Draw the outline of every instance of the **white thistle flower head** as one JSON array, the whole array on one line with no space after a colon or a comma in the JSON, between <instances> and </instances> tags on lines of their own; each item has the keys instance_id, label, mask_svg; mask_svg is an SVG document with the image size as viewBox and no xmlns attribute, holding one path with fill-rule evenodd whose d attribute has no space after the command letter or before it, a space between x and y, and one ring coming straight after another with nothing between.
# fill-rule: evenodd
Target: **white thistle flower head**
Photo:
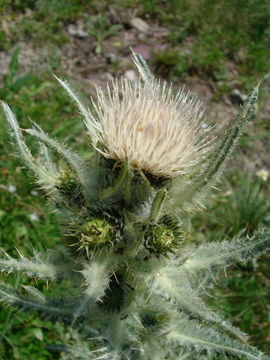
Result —
<instances>
[{"instance_id":1,"label":"white thistle flower head","mask_svg":"<svg viewBox=\"0 0 270 360\"><path fill-rule=\"evenodd\" d=\"M71 90L66 83L59 80L77 103L85 119L85 123L92 139L93 146L105 157L121 162L127 161L132 168L136 168L160 177L172 177L188 173L196 164L201 163L212 146L209 140L208 132L210 128L205 129L202 121L204 110L202 103L193 95L182 88L174 95L171 87L166 82L162 83L152 77L147 79L145 71L134 59L143 80L137 78L131 82L125 78L118 80L112 81L111 86L107 85L106 92L97 87L98 103L92 102L96 112L96 117L83 107L76 96Z\"/></svg>"},{"instance_id":2,"label":"white thistle flower head","mask_svg":"<svg viewBox=\"0 0 270 360\"><path fill-rule=\"evenodd\" d=\"M122 78L112 83L112 87L107 89L106 94L98 88L98 102L95 106L98 117L95 126L96 130L94 135L95 146L105 157L121 161L127 160L130 166L138 168L157 176L171 177L187 173L194 165L201 161L203 156L211 147L201 121L204 110L202 103L189 93L185 93L183 88L174 96L171 88L166 83L162 84L158 81L144 82L138 79L131 83L126 79ZM101 149L99 144L103 145Z\"/></svg>"}]
</instances>

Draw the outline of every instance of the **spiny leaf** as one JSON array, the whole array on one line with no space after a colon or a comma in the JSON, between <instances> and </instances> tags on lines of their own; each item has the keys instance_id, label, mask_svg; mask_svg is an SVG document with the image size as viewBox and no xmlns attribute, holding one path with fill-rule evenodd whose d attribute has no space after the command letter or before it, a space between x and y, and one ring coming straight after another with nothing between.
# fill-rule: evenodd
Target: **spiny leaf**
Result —
<instances>
[{"instance_id":1,"label":"spiny leaf","mask_svg":"<svg viewBox=\"0 0 270 360\"><path fill-rule=\"evenodd\" d=\"M69 307L67 306L63 307L63 302L53 299L53 300L45 298L34 299L31 297L26 296L21 294L16 290L11 287L4 284L0 284L0 302L9 305L15 306L19 309L23 311L31 309L37 311L46 318L49 319L66 322L67 320L71 319L72 309L73 311L73 306Z\"/></svg>"},{"instance_id":2,"label":"spiny leaf","mask_svg":"<svg viewBox=\"0 0 270 360\"><path fill-rule=\"evenodd\" d=\"M36 137L45 143L46 143L52 148L58 152L73 168L78 174L79 174L83 165L83 159L77 154L70 149L64 144L62 144L58 141L49 137L47 134L46 135L36 123L35 125L36 129L25 129L24 131L33 136Z\"/></svg>"},{"instance_id":3,"label":"spiny leaf","mask_svg":"<svg viewBox=\"0 0 270 360\"><path fill-rule=\"evenodd\" d=\"M84 267L84 270L82 270L82 273L87 283L87 287L85 291L87 295L95 301L99 300L103 296L105 291L109 284L109 280L110 270L108 270L107 266L103 262L99 262L95 261L90 264Z\"/></svg>"},{"instance_id":4,"label":"spiny leaf","mask_svg":"<svg viewBox=\"0 0 270 360\"><path fill-rule=\"evenodd\" d=\"M45 303L46 302L46 298L44 294L35 288L31 286L22 285L22 286L26 291L29 295L33 296L37 301L41 303Z\"/></svg>"},{"instance_id":5,"label":"spiny leaf","mask_svg":"<svg viewBox=\"0 0 270 360\"><path fill-rule=\"evenodd\" d=\"M247 340L247 336L223 318L211 310L207 306L190 286L187 277L177 267L169 266L167 268L159 269L157 274L154 274L154 280L152 280L151 289L154 293L164 298L174 305L177 311L181 310L192 316L197 318L205 322L214 324L222 328L245 343Z\"/></svg>"},{"instance_id":6,"label":"spiny leaf","mask_svg":"<svg viewBox=\"0 0 270 360\"><path fill-rule=\"evenodd\" d=\"M67 81L63 81L56 76L55 77L60 84L67 92L70 97L74 100L77 105L82 116L83 116L85 125L88 130L93 141L95 143L98 138L96 128L99 132L101 130L99 124L95 119L91 113L89 109L84 106L79 98L79 97L71 88Z\"/></svg>"},{"instance_id":7,"label":"spiny leaf","mask_svg":"<svg viewBox=\"0 0 270 360\"><path fill-rule=\"evenodd\" d=\"M253 360L269 360L269 357L265 356L262 352L255 348L232 339L225 334L222 333L213 328L202 327L197 321L188 319L181 315L181 318L175 319L175 326L168 329L167 336L168 342L174 345L174 346L185 347L191 352L196 349L195 353L208 351L209 355L222 354L230 354L237 358Z\"/></svg>"},{"instance_id":8,"label":"spiny leaf","mask_svg":"<svg viewBox=\"0 0 270 360\"><path fill-rule=\"evenodd\" d=\"M49 174L54 177L57 171L57 168L55 164L52 160L49 150L44 143L40 141L39 144L39 157L41 158L41 162L46 168Z\"/></svg>"},{"instance_id":9,"label":"spiny leaf","mask_svg":"<svg viewBox=\"0 0 270 360\"><path fill-rule=\"evenodd\" d=\"M201 245L196 249L190 250L179 259L179 262L185 261L181 268L191 274L197 274L201 271L221 270L238 261L246 262L255 259L260 255L266 252L270 249L270 232L257 232L250 238L236 238L230 242L226 240L216 243L215 242ZM182 259L186 256L186 260Z\"/></svg>"},{"instance_id":10,"label":"spiny leaf","mask_svg":"<svg viewBox=\"0 0 270 360\"><path fill-rule=\"evenodd\" d=\"M84 268L81 272L85 280L84 284L86 288L85 287L84 295L82 295L78 301L77 307L73 315L73 322L75 322L79 317L88 313L91 307L104 296L106 290L109 286L110 278L111 274L115 271L116 261L116 257L112 256L107 257L106 255L103 259L98 258L98 254L96 258L91 259L89 264L84 264Z\"/></svg>"},{"instance_id":11,"label":"spiny leaf","mask_svg":"<svg viewBox=\"0 0 270 360\"><path fill-rule=\"evenodd\" d=\"M13 258L3 251L5 257L0 259L0 270L9 273L20 271L31 277L38 278L44 280L54 280L60 278L64 278L69 277L72 270L66 258L58 259L56 257L52 263L53 258L57 253L52 254L52 252L48 251L47 254L43 254L37 253L32 259L28 259L21 254L18 260ZM62 256L64 255L61 251Z\"/></svg>"},{"instance_id":12,"label":"spiny leaf","mask_svg":"<svg viewBox=\"0 0 270 360\"><path fill-rule=\"evenodd\" d=\"M83 187L86 198L96 197L96 186L97 188L96 179L96 173L95 169L89 169L87 166L85 161L76 153L69 148L64 144L55 139L50 138L38 125L34 123L35 129L25 129L25 133L26 132L35 137L36 137L43 142L47 144L53 149L68 162L69 165L73 168L77 175Z\"/></svg>"},{"instance_id":13,"label":"spiny leaf","mask_svg":"<svg viewBox=\"0 0 270 360\"><path fill-rule=\"evenodd\" d=\"M151 72L151 71L142 56L136 53L131 49L133 58L133 60L144 82L146 82L150 83L154 81L154 77Z\"/></svg>"},{"instance_id":14,"label":"spiny leaf","mask_svg":"<svg viewBox=\"0 0 270 360\"><path fill-rule=\"evenodd\" d=\"M37 177L40 183L46 188L50 189L54 188L56 180L56 174L48 173L46 167L35 159L32 155L30 151L24 141L22 133L15 116L7 104L1 101L1 104L8 120L10 128L10 132L11 136L15 143L18 152L20 156L25 163L34 173Z\"/></svg>"}]
</instances>

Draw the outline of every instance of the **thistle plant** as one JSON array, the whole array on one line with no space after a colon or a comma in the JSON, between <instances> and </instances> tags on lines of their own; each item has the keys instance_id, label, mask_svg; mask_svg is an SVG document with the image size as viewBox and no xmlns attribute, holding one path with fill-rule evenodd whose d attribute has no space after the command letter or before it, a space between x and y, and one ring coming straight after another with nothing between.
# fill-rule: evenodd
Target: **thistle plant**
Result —
<instances>
[{"instance_id":1,"label":"thistle plant","mask_svg":"<svg viewBox=\"0 0 270 360\"><path fill-rule=\"evenodd\" d=\"M192 210L202 206L205 198L220 177L227 160L233 151L244 126L252 116L258 93L258 85L251 93L224 135L218 141L211 136L211 128L206 131L202 121L204 112L203 104L192 94L182 89L175 94L170 86L155 79L141 56L132 54L141 77L132 82L122 78L114 81L105 91L97 87L97 103L93 102L93 110L86 108L67 82L57 79L77 105L89 135L90 157L85 160L62 143L50 137L35 123L31 129L21 129L8 105L2 104L18 154L26 166L33 171L39 184L62 216L63 232L63 246L40 253L34 253L32 259L20 254L17 259L4 252L0 261L0 269L5 273L21 272L32 278L51 282L51 297L27 285L20 291L2 283L0 287L0 298L3 303L14 306L21 310L35 310L47 319L66 324L73 333L73 344L55 345L54 349L59 349L64 359L154 360L238 358L256 360L270 359L256 348L249 345L247 336L207 306L204 299L217 274L236 262L247 262L255 259L270 248L270 232L256 232L250 237L237 237L233 239L195 245L189 223ZM23 139L26 133L36 138L40 152L35 158ZM56 297L54 290L60 282L67 290Z\"/></svg>"}]
</instances>

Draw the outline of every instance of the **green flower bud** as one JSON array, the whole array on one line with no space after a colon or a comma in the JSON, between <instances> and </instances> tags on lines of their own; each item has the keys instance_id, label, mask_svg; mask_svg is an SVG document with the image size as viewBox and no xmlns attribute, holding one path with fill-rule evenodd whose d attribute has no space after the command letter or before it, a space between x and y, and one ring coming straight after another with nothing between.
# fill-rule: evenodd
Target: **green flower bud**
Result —
<instances>
[{"instance_id":1,"label":"green flower bud","mask_svg":"<svg viewBox=\"0 0 270 360\"><path fill-rule=\"evenodd\" d=\"M173 252L183 243L184 239L183 235L184 233L180 226L182 225L174 218L168 216L164 216L158 224L154 224L150 226L150 228L146 231L145 238L145 245L150 252L154 252L157 256L161 255L165 255L169 252Z\"/></svg>"},{"instance_id":2,"label":"green flower bud","mask_svg":"<svg viewBox=\"0 0 270 360\"><path fill-rule=\"evenodd\" d=\"M76 237L78 240L77 242L71 245L77 247L77 250L81 250L86 252L88 258L89 257L90 251L102 246L112 243L114 233L114 229L112 225L108 221L100 219L93 219L85 222L81 225L79 231L77 231Z\"/></svg>"}]
</instances>

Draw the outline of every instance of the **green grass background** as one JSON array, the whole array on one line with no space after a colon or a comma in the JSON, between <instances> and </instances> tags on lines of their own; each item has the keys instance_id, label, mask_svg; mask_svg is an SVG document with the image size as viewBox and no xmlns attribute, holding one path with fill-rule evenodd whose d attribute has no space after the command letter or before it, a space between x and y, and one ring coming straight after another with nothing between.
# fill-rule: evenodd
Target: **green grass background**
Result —
<instances>
[{"instance_id":1,"label":"green grass background","mask_svg":"<svg viewBox=\"0 0 270 360\"><path fill-rule=\"evenodd\" d=\"M159 76L178 83L187 82L194 78L200 79L212 89L211 97L218 103L228 96L235 85L245 94L264 75L270 71L270 0L175 0L169 1L155 0L93 1L81 0L0 0L0 52L8 55L8 72L2 76L0 87L0 98L8 102L16 113L22 127L28 127L31 119L37 121L46 131L73 144L77 150L87 155L87 139L80 118L67 96L61 91L51 75L55 71L65 76L65 69L61 67L61 48L71 40L65 28L79 20L88 25L86 29L97 44L92 56L106 56L102 43L116 35L118 29L123 32L130 29L124 18L134 13L150 24L155 24L167 30L165 49L158 46L158 39L150 39L152 54L150 65ZM268 164L256 160L261 156L262 147L265 154L269 149L269 131L270 111L262 113L269 105L269 85L266 81L262 88L260 106L257 111L258 119L248 127L238 147L238 152L233 158L219 189L209 196L207 210L196 212L192 219L194 240L199 243L208 240L214 241L225 237L231 238L241 231L250 234L258 228L270 226L269 180L260 180L255 172L262 166L269 171ZM0 113L0 246L16 257L17 249L26 255L31 254L32 249L41 250L61 242L60 220L35 184L33 178L14 155L3 114ZM240 264L217 280L215 288L209 294L209 301L214 309L218 310L251 336L251 342L269 354L270 331L269 256L265 256L257 262L244 266ZM47 360L58 359L59 355L47 351L46 345L59 342L64 331L63 327L41 319L34 313L21 313L13 309L2 307L0 313L0 359L28 360L35 354L35 360ZM36 53L46 50L46 67L24 68L19 60L22 42L29 42ZM7 281L17 287L30 281L18 275L10 275ZM116 62L104 70L116 75L121 74L121 62ZM109 22L111 9L120 14L119 21ZM47 283L32 284L46 291ZM77 87L83 91L78 77L75 81ZM120 58L125 51L119 47Z\"/></svg>"}]
</instances>

